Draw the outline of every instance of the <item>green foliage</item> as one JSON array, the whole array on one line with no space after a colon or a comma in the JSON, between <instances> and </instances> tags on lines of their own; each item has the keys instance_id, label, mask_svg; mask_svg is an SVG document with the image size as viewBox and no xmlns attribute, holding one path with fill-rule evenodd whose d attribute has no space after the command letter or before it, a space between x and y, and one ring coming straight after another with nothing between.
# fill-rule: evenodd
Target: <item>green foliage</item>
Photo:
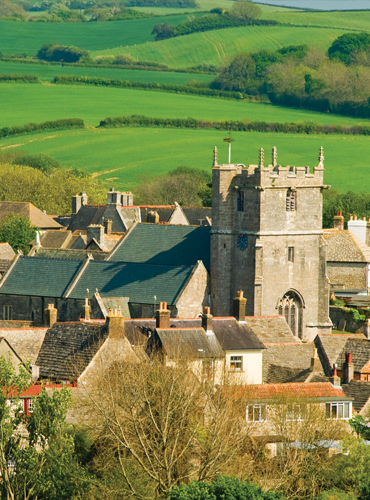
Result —
<instances>
[{"instance_id":1,"label":"green foliage","mask_svg":"<svg viewBox=\"0 0 370 500\"><path fill-rule=\"evenodd\" d=\"M0 243L8 242L16 253L19 249L26 256L30 249L29 245L30 241L35 240L37 227L32 226L31 222L25 217L19 215L11 214L0 223Z\"/></svg>"},{"instance_id":2,"label":"green foliage","mask_svg":"<svg viewBox=\"0 0 370 500\"><path fill-rule=\"evenodd\" d=\"M332 44L328 50L328 54L331 59L338 59L347 64L351 62L354 53L363 51L365 52L369 51L370 47L370 34L365 32L361 33L347 33L337 38Z\"/></svg>"},{"instance_id":3,"label":"green foliage","mask_svg":"<svg viewBox=\"0 0 370 500\"><path fill-rule=\"evenodd\" d=\"M352 190L345 193L338 193L336 190L324 191L323 204L323 228L333 228L333 218L336 214L337 211L341 211L344 218L345 227L352 214L356 215L360 218L364 217L370 218L370 193L364 192L354 193Z\"/></svg>"},{"instance_id":4,"label":"green foliage","mask_svg":"<svg viewBox=\"0 0 370 500\"><path fill-rule=\"evenodd\" d=\"M351 420L350 418L349 423L354 433L355 432L358 438L359 437L360 437L365 440L370 440L370 426L369 419L364 417L360 415L355 415Z\"/></svg>"},{"instance_id":5,"label":"green foliage","mask_svg":"<svg viewBox=\"0 0 370 500\"><path fill-rule=\"evenodd\" d=\"M309 48L307 44L303 44L305 45L291 45L278 49L277 52L278 53L284 56L295 57L293 58L302 59L305 55L306 57Z\"/></svg>"},{"instance_id":6,"label":"green foliage","mask_svg":"<svg viewBox=\"0 0 370 500\"><path fill-rule=\"evenodd\" d=\"M234 4L230 12L231 16L248 21L253 20L261 16L262 12L261 8L252 1L242 0L237 0Z\"/></svg>"},{"instance_id":7,"label":"green foliage","mask_svg":"<svg viewBox=\"0 0 370 500\"><path fill-rule=\"evenodd\" d=\"M351 314L353 318L356 322L364 322L366 319L366 315L360 313L359 310L352 308L350 308L349 311Z\"/></svg>"},{"instance_id":8,"label":"green foliage","mask_svg":"<svg viewBox=\"0 0 370 500\"><path fill-rule=\"evenodd\" d=\"M1 74L0 77L0 82L11 82L9 81L17 82L38 83L42 83L36 75L17 75L11 74L13 75L7 75Z\"/></svg>"},{"instance_id":9,"label":"green foliage","mask_svg":"<svg viewBox=\"0 0 370 500\"><path fill-rule=\"evenodd\" d=\"M126 3L127 6L146 7L156 7L177 8L186 8L195 9L199 7L195 0L129 0Z\"/></svg>"},{"instance_id":10,"label":"green foliage","mask_svg":"<svg viewBox=\"0 0 370 500\"><path fill-rule=\"evenodd\" d=\"M56 130L67 129L84 128L84 124L83 120L76 118L71 119L67 119L57 120L51 122L39 123L41 124L29 123L22 126L4 127L0 129L0 137L5 137L30 133L37 131L46 130Z\"/></svg>"},{"instance_id":11,"label":"green foliage","mask_svg":"<svg viewBox=\"0 0 370 500\"><path fill-rule=\"evenodd\" d=\"M349 492L336 488L331 489L326 491L322 491L316 498L316 500L356 500L357 498L357 494L356 496L353 492Z\"/></svg>"},{"instance_id":12,"label":"green foliage","mask_svg":"<svg viewBox=\"0 0 370 500\"><path fill-rule=\"evenodd\" d=\"M237 477L219 476L213 483L207 483L200 481L191 481L188 485L183 484L174 487L167 493L166 500L279 500L284 498L279 492L265 491L257 485L250 482L241 482Z\"/></svg>"},{"instance_id":13,"label":"green foliage","mask_svg":"<svg viewBox=\"0 0 370 500\"><path fill-rule=\"evenodd\" d=\"M177 202L183 206L211 206L211 188L209 187L211 182L211 176L209 172L195 168L185 166L182 166L170 171L165 176L160 176L151 181L146 180L136 189L135 194L142 204L157 205L168 205Z\"/></svg>"},{"instance_id":14,"label":"green foliage","mask_svg":"<svg viewBox=\"0 0 370 500\"><path fill-rule=\"evenodd\" d=\"M62 61L71 63L89 59L89 55L87 51L74 46L64 46L60 44L47 44L42 46L40 50L37 53L37 57L42 60L49 61Z\"/></svg>"},{"instance_id":15,"label":"green foliage","mask_svg":"<svg viewBox=\"0 0 370 500\"><path fill-rule=\"evenodd\" d=\"M338 307L343 307L347 304L346 303L344 300L334 299L331 298L330 301L330 305Z\"/></svg>"}]
</instances>

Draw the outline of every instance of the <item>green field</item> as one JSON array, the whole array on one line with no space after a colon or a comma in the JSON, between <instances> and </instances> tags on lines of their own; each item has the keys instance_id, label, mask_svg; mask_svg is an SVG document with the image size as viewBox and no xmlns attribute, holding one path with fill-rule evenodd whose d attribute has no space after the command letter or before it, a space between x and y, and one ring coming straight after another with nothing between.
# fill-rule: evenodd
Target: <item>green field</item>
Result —
<instances>
[{"instance_id":1,"label":"green field","mask_svg":"<svg viewBox=\"0 0 370 500\"><path fill-rule=\"evenodd\" d=\"M97 129L62 131L27 135L0 140L0 150L14 147L34 153L44 153L52 156L69 166L74 166L85 170L119 189L133 189L141 181L164 173L182 164L210 170L212 163L212 151L214 146L219 147L219 162L227 162L227 145L223 143L224 131L205 130L128 128L126 129ZM370 137L358 136L318 136L283 134L271 134L238 132L233 134L235 141L232 145L232 161L248 164L258 163L258 153L260 146L265 149L266 164L269 160L269 152L274 145L278 148L278 160L280 164L316 166L319 148L323 145L325 156L325 183L331 184L333 188L343 191L351 190L360 191L370 190L370 167L367 159L370 145Z\"/></svg>"},{"instance_id":2,"label":"green field","mask_svg":"<svg viewBox=\"0 0 370 500\"><path fill-rule=\"evenodd\" d=\"M150 83L157 83L186 85L190 80L194 80L208 83L215 78L211 75L155 71L132 70L117 68L101 68L99 67L91 68L41 64L26 64L0 61L0 74L18 74L36 75L41 81L52 81L54 77L58 75L91 76L106 78L126 80L137 82Z\"/></svg>"},{"instance_id":3,"label":"green field","mask_svg":"<svg viewBox=\"0 0 370 500\"><path fill-rule=\"evenodd\" d=\"M311 120L321 124L332 124L355 125L362 123L369 123L369 120L362 120L303 110L287 108L266 104L241 101L218 99L208 97L130 89L108 88L104 87L39 84L0 83L1 106L0 121L0 127L23 124L32 121L36 123L65 118L82 118L88 126L97 126L102 118L136 114L164 118L192 118L215 121L222 120L262 120L270 122L293 122Z\"/></svg>"},{"instance_id":4,"label":"green field","mask_svg":"<svg viewBox=\"0 0 370 500\"><path fill-rule=\"evenodd\" d=\"M331 45L334 39L346 32L342 30L321 28L311 28L268 26L245 26L247 27L232 28L191 34L157 42L151 42L124 48L118 47L113 49L91 52L93 57L100 55L116 55L122 53L129 53L140 60L147 60L166 63L171 67L188 67L202 63L220 64L227 58L244 51L248 52L259 49L266 49L275 50L284 46L300 44L314 45L326 49Z\"/></svg>"},{"instance_id":5,"label":"green field","mask_svg":"<svg viewBox=\"0 0 370 500\"><path fill-rule=\"evenodd\" d=\"M142 44L148 41L154 41L154 36L150 34L155 24L167 22L174 25L189 20L189 16L183 14L160 18L148 18L132 20L105 22L65 23L44 23L0 21L0 51L5 54L24 53L31 55L35 55L43 44L56 42L68 45L75 45L86 50L101 50L115 47Z\"/></svg>"}]
</instances>

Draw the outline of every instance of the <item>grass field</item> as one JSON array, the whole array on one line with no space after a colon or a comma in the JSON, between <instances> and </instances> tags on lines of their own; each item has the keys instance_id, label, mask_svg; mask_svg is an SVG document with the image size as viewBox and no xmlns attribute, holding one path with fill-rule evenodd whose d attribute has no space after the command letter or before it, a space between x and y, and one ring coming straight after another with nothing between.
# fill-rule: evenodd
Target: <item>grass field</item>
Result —
<instances>
[{"instance_id":1,"label":"grass field","mask_svg":"<svg viewBox=\"0 0 370 500\"><path fill-rule=\"evenodd\" d=\"M285 9L285 11L276 11L272 10L264 12L263 18L275 20L284 23L289 23L297 25L314 26L321 26L326 27L370 31L370 11L356 11L346 12L348 11L323 12L297 11L293 9Z\"/></svg>"},{"instance_id":2,"label":"grass field","mask_svg":"<svg viewBox=\"0 0 370 500\"><path fill-rule=\"evenodd\" d=\"M360 123L369 123L369 120L360 120L322 113L287 108L266 104L244 101L226 100L200 96L194 96L160 92L130 89L108 88L104 87L39 84L0 83L1 102L0 127L23 124L32 121L38 123L50 120L75 117L82 118L88 126L97 126L100 120L109 117L137 114L165 118L185 118L190 117L207 120L263 120L271 122L293 122L311 120L321 124L333 124L356 125Z\"/></svg>"},{"instance_id":3,"label":"grass field","mask_svg":"<svg viewBox=\"0 0 370 500\"><path fill-rule=\"evenodd\" d=\"M36 54L43 44L56 42L68 45L75 45L86 50L98 50L144 43L148 41L154 41L154 36L150 34L155 24L167 22L174 25L188 20L190 16L183 14L173 16L161 18L149 18L125 21L72 23L42 23L22 22L0 21L0 51L5 54L24 53L31 55Z\"/></svg>"},{"instance_id":4,"label":"grass field","mask_svg":"<svg viewBox=\"0 0 370 500\"><path fill-rule=\"evenodd\" d=\"M212 150L215 145L219 148L219 162L227 162L227 145L222 142L226 132L210 130L183 130L164 129L126 128L124 129L97 129L60 131L0 139L0 150L14 147L34 153L42 153L51 155L67 165L80 168L120 189L133 189L141 181L164 173L182 164L210 170L212 163ZM370 143L370 137L359 136L355 137L294 135L286 134L271 134L238 132L233 135L235 141L232 145L232 161L248 164L256 164L258 160L258 149L264 147L266 164L269 160L269 152L274 145L278 149L278 162L284 165L308 165L313 168L317 163L319 147L323 145L325 156L325 182L340 191L370 191L370 167L367 160Z\"/></svg>"},{"instance_id":5,"label":"grass field","mask_svg":"<svg viewBox=\"0 0 370 500\"><path fill-rule=\"evenodd\" d=\"M122 53L129 53L140 60L148 60L165 63L172 67L188 67L202 63L220 64L227 58L243 51L249 52L258 49L266 49L275 50L284 46L293 45L298 43L312 45L326 49L330 46L334 39L346 32L342 30L321 28L310 28L267 26L246 26L248 27L232 28L192 34L157 42L151 42L124 48L119 47L112 49L92 52L92 56L103 55L116 55Z\"/></svg>"},{"instance_id":6,"label":"grass field","mask_svg":"<svg viewBox=\"0 0 370 500\"><path fill-rule=\"evenodd\" d=\"M168 72L155 71L133 70L114 68L91 68L64 66L33 64L26 64L0 61L0 74L19 74L36 75L41 81L52 81L56 75L92 76L115 79L127 80L146 83L150 82L170 84L186 85L191 80L195 80L203 82L211 82L215 77L211 75Z\"/></svg>"}]
</instances>

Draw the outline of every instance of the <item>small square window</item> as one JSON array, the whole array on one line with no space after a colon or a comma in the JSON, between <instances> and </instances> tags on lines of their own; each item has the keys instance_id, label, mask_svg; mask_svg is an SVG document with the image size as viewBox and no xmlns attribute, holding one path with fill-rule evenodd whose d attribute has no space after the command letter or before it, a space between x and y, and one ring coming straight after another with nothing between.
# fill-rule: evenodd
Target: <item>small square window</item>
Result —
<instances>
[{"instance_id":1,"label":"small square window","mask_svg":"<svg viewBox=\"0 0 370 500\"><path fill-rule=\"evenodd\" d=\"M242 361L243 357L241 356L231 356L230 359L230 369L236 371L242 371L243 367L242 365Z\"/></svg>"},{"instance_id":2,"label":"small square window","mask_svg":"<svg viewBox=\"0 0 370 500\"><path fill-rule=\"evenodd\" d=\"M290 262L294 262L294 247L288 247L288 261Z\"/></svg>"},{"instance_id":3,"label":"small square window","mask_svg":"<svg viewBox=\"0 0 370 500\"><path fill-rule=\"evenodd\" d=\"M254 422L261 422L266 420L267 416L267 409L265 404L257 404L253 405L248 405L247 408L247 421Z\"/></svg>"}]
</instances>

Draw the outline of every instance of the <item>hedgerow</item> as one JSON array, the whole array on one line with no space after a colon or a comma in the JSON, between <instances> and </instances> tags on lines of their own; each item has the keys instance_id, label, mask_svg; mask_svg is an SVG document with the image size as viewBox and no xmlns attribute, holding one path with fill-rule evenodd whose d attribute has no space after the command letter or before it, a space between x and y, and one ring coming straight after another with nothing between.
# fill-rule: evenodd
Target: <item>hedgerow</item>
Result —
<instances>
[{"instance_id":1,"label":"hedgerow","mask_svg":"<svg viewBox=\"0 0 370 500\"><path fill-rule=\"evenodd\" d=\"M41 83L40 79L35 75L0 75L0 82L6 82L10 81L30 83Z\"/></svg>"},{"instance_id":2,"label":"hedgerow","mask_svg":"<svg viewBox=\"0 0 370 500\"><path fill-rule=\"evenodd\" d=\"M0 128L0 137L2 138L11 136L18 135L26 134L38 131L51 130L72 129L85 127L83 120L78 118L72 118L68 119L63 119L52 121L48 121L40 124L32 123L25 124L25 125Z\"/></svg>"}]
</instances>

